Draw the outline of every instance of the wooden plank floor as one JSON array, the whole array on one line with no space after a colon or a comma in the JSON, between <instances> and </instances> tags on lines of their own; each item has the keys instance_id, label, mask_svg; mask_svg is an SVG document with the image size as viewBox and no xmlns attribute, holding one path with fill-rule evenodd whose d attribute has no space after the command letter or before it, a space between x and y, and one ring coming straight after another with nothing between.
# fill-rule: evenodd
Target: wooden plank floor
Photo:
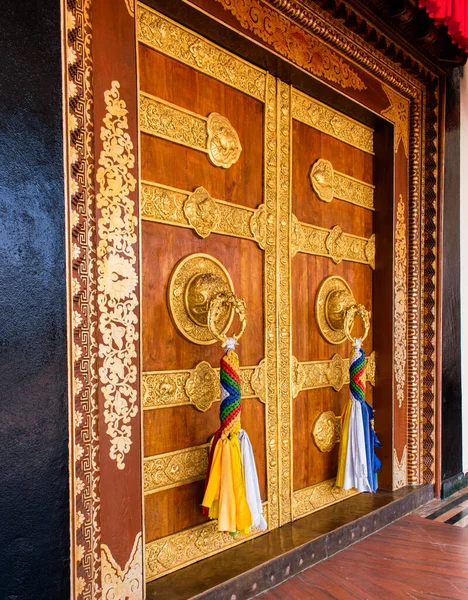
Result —
<instances>
[{"instance_id":1,"label":"wooden plank floor","mask_svg":"<svg viewBox=\"0 0 468 600\"><path fill-rule=\"evenodd\" d=\"M378 600L394 600L405 599L430 600L439 599L468 600L468 530L438 521L412 515L403 518L319 564L312 567L260 596L261 600Z\"/></svg>"}]
</instances>

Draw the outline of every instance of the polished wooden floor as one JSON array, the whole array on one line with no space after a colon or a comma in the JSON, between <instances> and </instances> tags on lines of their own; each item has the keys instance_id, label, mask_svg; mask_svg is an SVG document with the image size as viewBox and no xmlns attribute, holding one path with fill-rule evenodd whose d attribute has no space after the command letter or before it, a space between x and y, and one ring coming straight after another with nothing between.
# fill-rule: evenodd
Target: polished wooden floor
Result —
<instances>
[{"instance_id":1,"label":"polished wooden floor","mask_svg":"<svg viewBox=\"0 0 468 600\"><path fill-rule=\"evenodd\" d=\"M261 600L345 600L349 599L364 600L394 600L405 599L430 600L439 599L468 600L468 530L463 527L458 527L433 519L412 515L403 518L330 558L310 568L260 596Z\"/></svg>"}]
</instances>

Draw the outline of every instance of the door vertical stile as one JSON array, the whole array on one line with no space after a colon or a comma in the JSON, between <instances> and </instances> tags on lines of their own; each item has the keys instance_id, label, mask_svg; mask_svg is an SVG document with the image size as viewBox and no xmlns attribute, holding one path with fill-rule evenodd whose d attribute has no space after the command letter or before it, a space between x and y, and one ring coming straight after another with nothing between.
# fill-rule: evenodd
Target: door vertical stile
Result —
<instances>
[{"instance_id":1,"label":"door vertical stile","mask_svg":"<svg viewBox=\"0 0 468 600\"><path fill-rule=\"evenodd\" d=\"M271 75L267 73L266 82L264 117L264 188L265 216L265 252L264 259L265 321L266 388L266 418L267 446L268 518L269 530L278 527L280 523L279 512L278 444L278 414L277 391L277 340L276 325L277 305L276 283L277 279L276 270L277 175L278 167L277 136L277 106L276 79Z\"/></svg>"},{"instance_id":2,"label":"door vertical stile","mask_svg":"<svg viewBox=\"0 0 468 600\"><path fill-rule=\"evenodd\" d=\"M278 207L277 230L277 267L278 318L277 322L278 340L278 410L279 454L280 516L280 525L292 521L292 427L291 384L291 256L290 248L291 224L291 137L292 133L291 120L291 86L278 79L277 94L278 116L277 138L278 154L278 188L277 203Z\"/></svg>"}]
</instances>

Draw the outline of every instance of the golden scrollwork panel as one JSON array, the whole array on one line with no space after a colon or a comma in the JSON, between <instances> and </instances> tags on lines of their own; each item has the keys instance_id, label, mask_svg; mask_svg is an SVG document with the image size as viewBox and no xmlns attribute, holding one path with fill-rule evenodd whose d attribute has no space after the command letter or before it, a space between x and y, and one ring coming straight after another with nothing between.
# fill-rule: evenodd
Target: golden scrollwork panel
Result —
<instances>
[{"instance_id":1,"label":"golden scrollwork panel","mask_svg":"<svg viewBox=\"0 0 468 600\"><path fill-rule=\"evenodd\" d=\"M310 173L310 180L313 188L319 199L327 203L331 202L334 198L345 201L370 210L374 210L374 194L375 186L364 182L345 174L339 172L334 169L330 161L320 158L312 165Z\"/></svg>"},{"instance_id":2,"label":"golden scrollwork panel","mask_svg":"<svg viewBox=\"0 0 468 600\"><path fill-rule=\"evenodd\" d=\"M227 169L238 161L242 148L237 132L227 118L215 112L210 113L208 117L204 117L149 94L140 91L139 110L140 128L142 132L174 142L205 153L213 165Z\"/></svg>"},{"instance_id":3,"label":"golden scrollwork panel","mask_svg":"<svg viewBox=\"0 0 468 600\"><path fill-rule=\"evenodd\" d=\"M297 519L304 516L358 494L356 489L346 490L335 487L335 479L331 479L303 489L295 491L293 495L293 518Z\"/></svg>"},{"instance_id":4,"label":"golden scrollwork panel","mask_svg":"<svg viewBox=\"0 0 468 600\"><path fill-rule=\"evenodd\" d=\"M248 539L252 539L264 533L255 527L249 535L237 534L233 536L228 533L220 533L217 528L217 521L209 521L202 524L163 538L150 542L146 544L146 572L147 580L153 580L221 551L238 545ZM268 523L268 503L263 503L263 510L264 515Z\"/></svg>"},{"instance_id":5,"label":"golden scrollwork panel","mask_svg":"<svg viewBox=\"0 0 468 600\"><path fill-rule=\"evenodd\" d=\"M399 408L402 408L405 399L406 383L406 367L407 351L406 347L407 339L407 234L405 205L401 194L400 194L396 212L395 243L395 282L394 286L395 302L395 313L394 336L395 343L394 358L394 370L396 389L396 394Z\"/></svg>"},{"instance_id":6,"label":"golden scrollwork panel","mask_svg":"<svg viewBox=\"0 0 468 600\"><path fill-rule=\"evenodd\" d=\"M381 114L393 123L395 129L394 138L395 142L394 147L395 153L397 152L401 141L402 141L406 157L408 157L409 147L409 134L410 112L410 101L399 93L382 83L382 88L386 95L390 103L389 107L383 110Z\"/></svg>"},{"instance_id":7,"label":"golden scrollwork panel","mask_svg":"<svg viewBox=\"0 0 468 600\"><path fill-rule=\"evenodd\" d=\"M292 397L296 398L301 391L327 387L331 387L336 391L340 391L344 385L349 384L349 358L343 359L340 355L336 354L328 361L318 361L300 362L293 356L291 361ZM366 380L373 386L375 386L376 356L374 351L366 358Z\"/></svg>"},{"instance_id":8,"label":"golden scrollwork panel","mask_svg":"<svg viewBox=\"0 0 468 600\"><path fill-rule=\"evenodd\" d=\"M375 270L375 237L374 233L370 238L365 238L345 233L338 225L333 227L331 230L300 222L295 217L293 225L292 256L299 252L314 255L323 256L329 258L337 265L344 260L368 265Z\"/></svg>"},{"instance_id":9,"label":"golden scrollwork panel","mask_svg":"<svg viewBox=\"0 0 468 600\"><path fill-rule=\"evenodd\" d=\"M315 129L363 151L373 155L373 135L374 133L372 129L336 111L303 93L293 89L292 96L292 118L297 120Z\"/></svg>"},{"instance_id":10,"label":"golden scrollwork panel","mask_svg":"<svg viewBox=\"0 0 468 600\"><path fill-rule=\"evenodd\" d=\"M137 13L138 41L155 50L179 61L219 81L251 96L261 101L265 100L266 73L262 70L219 47L161 14L139 3Z\"/></svg>"},{"instance_id":11,"label":"golden scrollwork panel","mask_svg":"<svg viewBox=\"0 0 468 600\"><path fill-rule=\"evenodd\" d=\"M141 197L142 201L141 216L143 220L174 225L193 229L200 237L205 238L214 233L256 241L261 249L264 249L265 227L265 211L264 204L254 209L212 198L208 191L201 186L190 192L147 181L141 181Z\"/></svg>"},{"instance_id":12,"label":"golden scrollwork panel","mask_svg":"<svg viewBox=\"0 0 468 600\"><path fill-rule=\"evenodd\" d=\"M201 445L163 454L153 456L145 457L143 462L144 488L144 495L187 484L204 479L206 472L208 462L209 444Z\"/></svg>"},{"instance_id":13,"label":"golden scrollwork panel","mask_svg":"<svg viewBox=\"0 0 468 600\"><path fill-rule=\"evenodd\" d=\"M210 408L212 404L220 399L219 384L219 368L214 368L205 361L201 361L194 369L170 371L160 371L146 372L142 373L143 409L147 410L192 404L197 409L204 412ZM262 403L266 403L266 389L265 360L262 360L257 366L241 366L241 389L243 398L258 398Z\"/></svg>"}]
</instances>

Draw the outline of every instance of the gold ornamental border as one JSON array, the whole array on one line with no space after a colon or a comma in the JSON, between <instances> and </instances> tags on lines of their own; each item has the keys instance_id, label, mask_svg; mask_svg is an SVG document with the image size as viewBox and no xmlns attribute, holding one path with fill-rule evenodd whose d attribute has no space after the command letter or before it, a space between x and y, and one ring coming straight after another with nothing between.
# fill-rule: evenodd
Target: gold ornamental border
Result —
<instances>
[{"instance_id":1,"label":"gold ornamental border","mask_svg":"<svg viewBox=\"0 0 468 600\"><path fill-rule=\"evenodd\" d=\"M293 495L293 520L300 518L358 494L360 493L355 489L347 490L335 487L335 479L331 479L324 482L319 483L312 486L295 491Z\"/></svg>"},{"instance_id":2,"label":"gold ornamental border","mask_svg":"<svg viewBox=\"0 0 468 600\"><path fill-rule=\"evenodd\" d=\"M146 457L143 460L143 478L144 494L146 495L198 481L205 479L208 462L208 457L210 444L205 444L162 454Z\"/></svg>"}]
</instances>

